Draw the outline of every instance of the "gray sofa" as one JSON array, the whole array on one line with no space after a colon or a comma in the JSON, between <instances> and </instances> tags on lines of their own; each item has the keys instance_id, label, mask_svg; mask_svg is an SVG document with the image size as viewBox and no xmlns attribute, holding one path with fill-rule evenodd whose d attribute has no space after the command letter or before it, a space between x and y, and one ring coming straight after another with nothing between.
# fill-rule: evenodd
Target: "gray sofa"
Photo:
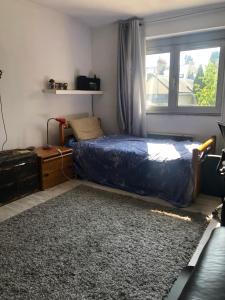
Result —
<instances>
[{"instance_id":1,"label":"gray sofa","mask_svg":"<svg viewBox=\"0 0 225 300\"><path fill-rule=\"evenodd\" d=\"M184 300L221 300L225 299L225 227L220 227L213 230L210 237L203 250L199 258L195 267L188 267L184 269L180 276L173 286L166 300L177 300L175 299Z\"/></svg>"}]
</instances>

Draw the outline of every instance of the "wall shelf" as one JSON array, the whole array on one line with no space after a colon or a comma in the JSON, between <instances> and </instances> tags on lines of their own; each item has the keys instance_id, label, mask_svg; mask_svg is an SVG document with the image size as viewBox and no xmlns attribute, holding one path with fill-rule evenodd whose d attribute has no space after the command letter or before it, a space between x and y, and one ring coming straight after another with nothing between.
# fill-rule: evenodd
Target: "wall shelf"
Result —
<instances>
[{"instance_id":1,"label":"wall shelf","mask_svg":"<svg viewBox=\"0 0 225 300\"><path fill-rule=\"evenodd\" d=\"M94 91L88 90L60 90L50 89L46 89L42 91L45 93L46 93L58 95L102 95L103 93L103 91L98 91L92 90Z\"/></svg>"}]
</instances>

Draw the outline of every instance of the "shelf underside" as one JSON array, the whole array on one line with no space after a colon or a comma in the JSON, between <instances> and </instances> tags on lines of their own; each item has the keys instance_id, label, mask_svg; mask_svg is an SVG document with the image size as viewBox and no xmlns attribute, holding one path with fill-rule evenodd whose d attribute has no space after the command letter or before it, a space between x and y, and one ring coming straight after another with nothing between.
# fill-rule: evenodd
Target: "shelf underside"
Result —
<instances>
[{"instance_id":1,"label":"shelf underside","mask_svg":"<svg viewBox=\"0 0 225 300\"><path fill-rule=\"evenodd\" d=\"M103 93L103 91L98 91L92 90L94 91L88 90L63 90L47 89L42 91L45 93L47 93L59 95L102 95Z\"/></svg>"}]
</instances>

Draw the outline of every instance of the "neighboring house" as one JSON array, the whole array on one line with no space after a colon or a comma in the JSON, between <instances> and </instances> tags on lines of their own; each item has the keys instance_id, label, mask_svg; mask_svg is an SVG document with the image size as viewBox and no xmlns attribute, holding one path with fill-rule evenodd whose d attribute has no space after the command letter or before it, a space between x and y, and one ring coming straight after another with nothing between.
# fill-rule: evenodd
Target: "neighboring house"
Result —
<instances>
[{"instance_id":1,"label":"neighboring house","mask_svg":"<svg viewBox=\"0 0 225 300\"><path fill-rule=\"evenodd\" d=\"M168 105L169 83L169 77L162 75L148 74L146 84L146 93L147 107L151 106L152 105L163 106L167 106ZM197 104L195 96L193 92L193 80L181 78L179 80L179 105L184 106L188 106L195 105Z\"/></svg>"}]
</instances>

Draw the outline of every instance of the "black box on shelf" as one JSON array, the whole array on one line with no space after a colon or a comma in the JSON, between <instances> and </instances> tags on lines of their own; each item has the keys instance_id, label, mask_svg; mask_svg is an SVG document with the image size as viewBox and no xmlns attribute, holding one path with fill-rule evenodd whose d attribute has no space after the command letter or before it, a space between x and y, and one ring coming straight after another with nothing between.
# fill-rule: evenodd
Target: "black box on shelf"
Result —
<instances>
[{"instance_id":1,"label":"black box on shelf","mask_svg":"<svg viewBox=\"0 0 225 300\"><path fill-rule=\"evenodd\" d=\"M94 90L99 91L100 89L100 79L95 76L96 77L92 78L85 76L78 76L76 82L76 89L81 90Z\"/></svg>"}]
</instances>

